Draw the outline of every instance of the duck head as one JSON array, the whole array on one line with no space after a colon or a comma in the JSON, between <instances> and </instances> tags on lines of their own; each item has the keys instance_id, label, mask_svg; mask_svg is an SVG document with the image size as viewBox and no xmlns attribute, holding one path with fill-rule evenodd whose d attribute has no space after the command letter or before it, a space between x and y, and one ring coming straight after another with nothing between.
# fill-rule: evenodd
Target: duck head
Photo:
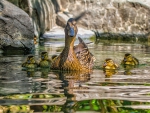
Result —
<instances>
[{"instance_id":1,"label":"duck head","mask_svg":"<svg viewBox=\"0 0 150 113\"><path fill-rule=\"evenodd\" d=\"M75 37L78 31L76 24L76 22L74 18L70 18L67 22L67 24L65 28L65 35L69 37Z\"/></svg>"},{"instance_id":2,"label":"duck head","mask_svg":"<svg viewBox=\"0 0 150 113\"><path fill-rule=\"evenodd\" d=\"M65 35L67 35L71 37L75 37L78 31L76 24L76 22L82 18L86 13L87 12L83 12L74 18L72 18L68 19L67 24L65 28Z\"/></svg>"},{"instance_id":3,"label":"duck head","mask_svg":"<svg viewBox=\"0 0 150 113\"><path fill-rule=\"evenodd\" d=\"M67 22L66 26L64 30L65 32L65 46L66 48L65 49L69 48L73 48L75 39L78 31L76 24L76 22L74 18L70 18Z\"/></svg>"}]
</instances>

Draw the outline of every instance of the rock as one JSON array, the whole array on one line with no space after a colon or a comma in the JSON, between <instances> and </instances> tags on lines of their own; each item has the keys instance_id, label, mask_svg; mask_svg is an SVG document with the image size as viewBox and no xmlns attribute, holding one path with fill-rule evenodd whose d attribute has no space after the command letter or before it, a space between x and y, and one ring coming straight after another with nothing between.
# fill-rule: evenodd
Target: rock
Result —
<instances>
[{"instance_id":1,"label":"rock","mask_svg":"<svg viewBox=\"0 0 150 113\"><path fill-rule=\"evenodd\" d=\"M57 39L64 38L65 37L64 28L57 26L55 27L49 31L44 34L43 37L45 38L49 38L54 39L52 38ZM80 36L78 37L84 38L88 38L94 35L94 34L95 33L90 30L86 30L82 28L78 27L78 32L77 37Z\"/></svg>"},{"instance_id":2,"label":"rock","mask_svg":"<svg viewBox=\"0 0 150 113\"><path fill-rule=\"evenodd\" d=\"M56 21L54 20L56 20L54 7L52 1L53 0L28 0L29 4L28 2L29 6L28 5L29 9L29 14L32 19L34 26L34 31L36 36L41 36L46 32L44 31L48 31L53 28L56 24ZM27 0L22 0L25 1Z\"/></svg>"},{"instance_id":3,"label":"rock","mask_svg":"<svg viewBox=\"0 0 150 113\"><path fill-rule=\"evenodd\" d=\"M73 15L65 14L61 12L60 11L57 15L56 19L56 23L58 26L65 27L67 22L69 18L73 17Z\"/></svg>"},{"instance_id":4,"label":"rock","mask_svg":"<svg viewBox=\"0 0 150 113\"><path fill-rule=\"evenodd\" d=\"M54 6L53 4L56 4L56 0L7 0L12 3L18 7L22 9L31 17L34 27L34 34L38 37L44 34L46 30L47 31L48 31L53 28L56 24L56 10L57 10Z\"/></svg>"},{"instance_id":5,"label":"rock","mask_svg":"<svg viewBox=\"0 0 150 113\"><path fill-rule=\"evenodd\" d=\"M141 34L147 34L150 30L149 20L150 16L149 14L150 12L150 2L147 0L107 0L103 1L103 0L98 1L94 0L84 0L72 1L64 0L62 1L60 0L59 5L64 11L61 12L65 14L66 9L70 15L71 13L73 16L74 17L84 11L86 11L87 12L85 16L79 20L78 25L78 26L82 27L86 29L97 30L102 33L108 32L109 33L128 34L136 34L134 33ZM60 17L59 12L57 15L60 19L57 19L56 23L61 23L60 26L64 27L65 21L61 21L64 20L65 20L66 17L65 16L61 16L61 18Z\"/></svg>"},{"instance_id":6,"label":"rock","mask_svg":"<svg viewBox=\"0 0 150 113\"><path fill-rule=\"evenodd\" d=\"M22 10L14 5L5 0L0 0L0 48L4 50L4 52L8 50L17 50L19 49L24 51L28 53L29 52L31 52L34 48L33 37L34 39L34 29L30 18L27 13L26 13Z\"/></svg>"},{"instance_id":7,"label":"rock","mask_svg":"<svg viewBox=\"0 0 150 113\"><path fill-rule=\"evenodd\" d=\"M143 35L143 34L147 34L150 30L149 17L150 19L150 0L9 0L27 12L31 17L33 21L35 34L43 35L45 32L50 30L57 25L64 27L68 18L76 16L82 12L86 11L87 12L85 16L81 18L78 22L78 26L89 30L97 30L102 33L106 32L110 33L127 34L135 34L135 33ZM28 4L27 6L25 5Z\"/></svg>"}]
</instances>

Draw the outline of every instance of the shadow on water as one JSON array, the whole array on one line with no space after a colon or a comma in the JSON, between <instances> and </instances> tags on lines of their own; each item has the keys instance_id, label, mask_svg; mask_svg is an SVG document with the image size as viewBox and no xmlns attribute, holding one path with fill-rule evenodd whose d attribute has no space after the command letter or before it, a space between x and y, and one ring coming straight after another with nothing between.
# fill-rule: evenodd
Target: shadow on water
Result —
<instances>
[{"instance_id":1,"label":"shadow on water","mask_svg":"<svg viewBox=\"0 0 150 113\"><path fill-rule=\"evenodd\" d=\"M101 42L95 45L91 43L87 45L92 53L93 53L97 60L96 61L94 69L92 73L70 72L65 72L53 71L47 68L43 69L38 68L34 69L23 70L21 66L27 56L21 55L7 55L5 56L1 55L0 60L0 110L6 113L25 113L40 112L75 113L84 113L82 112L91 113L150 113L150 73L149 69L150 63L150 50L144 44L136 43L112 43L110 44ZM48 52L50 56L54 54L59 54L63 46L64 46L63 41L58 41L58 43L48 42L43 42L42 50L38 49L35 53L35 57L37 61L39 61L40 51L44 50ZM139 59L140 65L136 67L132 66L127 66L123 67L120 64L123 59L125 53L131 53ZM112 58L120 67L116 70L107 70L103 71L102 67L103 63L106 58ZM85 43L86 42L90 41L85 39Z\"/></svg>"}]
</instances>

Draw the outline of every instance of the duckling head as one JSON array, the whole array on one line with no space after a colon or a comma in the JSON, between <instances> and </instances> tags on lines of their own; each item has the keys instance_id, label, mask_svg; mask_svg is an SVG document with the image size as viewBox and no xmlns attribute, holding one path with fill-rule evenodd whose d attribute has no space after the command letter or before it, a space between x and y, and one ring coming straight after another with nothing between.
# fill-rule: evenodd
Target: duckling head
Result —
<instances>
[{"instance_id":1,"label":"duckling head","mask_svg":"<svg viewBox=\"0 0 150 113\"><path fill-rule=\"evenodd\" d=\"M48 59L48 53L46 52L42 52L41 55L41 60L45 60Z\"/></svg>"},{"instance_id":2,"label":"duckling head","mask_svg":"<svg viewBox=\"0 0 150 113\"><path fill-rule=\"evenodd\" d=\"M29 55L31 56L28 56L27 61L28 64L31 64L36 62L33 55Z\"/></svg>"},{"instance_id":3,"label":"duckling head","mask_svg":"<svg viewBox=\"0 0 150 113\"><path fill-rule=\"evenodd\" d=\"M131 54L130 53L126 53L124 57L124 61L127 62L128 61L129 62L133 60L133 58Z\"/></svg>"},{"instance_id":4,"label":"duckling head","mask_svg":"<svg viewBox=\"0 0 150 113\"><path fill-rule=\"evenodd\" d=\"M104 63L103 68L106 69L115 69L119 66L110 58L107 58Z\"/></svg>"}]
</instances>

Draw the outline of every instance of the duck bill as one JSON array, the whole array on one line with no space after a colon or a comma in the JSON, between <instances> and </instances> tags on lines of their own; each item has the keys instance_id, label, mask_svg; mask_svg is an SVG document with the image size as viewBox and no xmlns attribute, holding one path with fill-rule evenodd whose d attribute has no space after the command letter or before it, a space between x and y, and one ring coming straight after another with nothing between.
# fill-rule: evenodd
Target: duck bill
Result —
<instances>
[{"instance_id":1,"label":"duck bill","mask_svg":"<svg viewBox=\"0 0 150 113\"><path fill-rule=\"evenodd\" d=\"M74 28L70 28L69 33L68 31L68 35L71 37L74 37L75 36L75 32Z\"/></svg>"}]
</instances>

